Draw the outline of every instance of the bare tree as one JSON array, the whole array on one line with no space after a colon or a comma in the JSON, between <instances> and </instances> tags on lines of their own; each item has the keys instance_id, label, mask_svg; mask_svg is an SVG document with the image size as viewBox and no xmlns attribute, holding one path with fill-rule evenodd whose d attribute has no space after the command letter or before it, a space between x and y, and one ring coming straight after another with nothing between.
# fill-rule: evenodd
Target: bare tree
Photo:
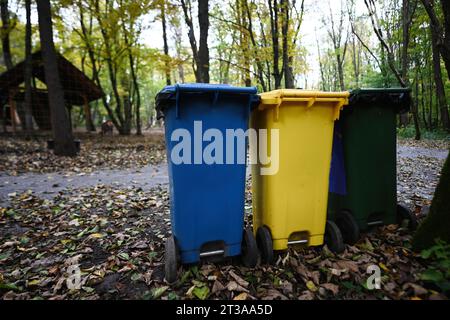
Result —
<instances>
[{"instance_id":1,"label":"bare tree","mask_svg":"<svg viewBox=\"0 0 450 320\"><path fill-rule=\"evenodd\" d=\"M200 33L199 40L199 44L197 47L197 41L195 36L194 27L192 16L192 5L190 0L180 0L184 15L185 21L188 27L188 36L193 55L195 67L194 70L197 82L205 83L209 83L210 79L209 74L209 53L208 42L209 20L209 4L208 0L198 0L198 18Z\"/></svg>"},{"instance_id":2,"label":"bare tree","mask_svg":"<svg viewBox=\"0 0 450 320\"><path fill-rule=\"evenodd\" d=\"M316 30L315 31L316 41L318 53L318 57L320 73L321 77L321 86L323 91L326 91L326 81L325 77L324 68L322 60L320 45L319 40L318 41Z\"/></svg>"},{"instance_id":3,"label":"bare tree","mask_svg":"<svg viewBox=\"0 0 450 320\"><path fill-rule=\"evenodd\" d=\"M446 0L441 0L441 5L444 16L443 26L438 17L434 8L435 4L432 0L421 0L424 6L431 21L431 28L433 28L437 38L436 44L444 61L449 79L450 79L450 1Z\"/></svg>"},{"instance_id":4,"label":"bare tree","mask_svg":"<svg viewBox=\"0 0 450 320\"><path fill-rule=\"evenodd\" d=\"M379 23L379 20L376 12L376 8L374 0L364 0L366 7L368 11L374 32L378 39L382 47L385 51L387 55L387 61L389 66L391 70L402 87L407 87L405 81L402 77L401 72L397 68L395 60L395 56L392 49L386 41Z\"/></svg>"},{"instance_id":5,"label":"bare tree","mask_svg":"<svg viewBox=\"0 0 450 320\"><path fill-rule=\"evenodd\" d=\"M282 17L282 56L283 68L285 83L285 88L293 88L295 87L293 71L290 59L289 48L290 44L289 37L290 11L289 0L280 0L280 4Z\"/></svg>"},{"instance_id":6,"label":"bare tree","mask_svg":"<svg viewBox=\"0 0 450 320\"><path fill-rule=\"evenodd\" d=\"M76 152L70 120L66 107L63 90L60 79L58 67L58 57L56 53L53 38L53 32L51 11L50 0L38 0L37 3L40 35L46 82L48 90L49 105L50 109L54 142L54 151L55 155L68 156L75 156Z\"/></svg>"},{"instance_id":7,"label":"bare tree","mask_svg":"<svg viewBox=\"0 0 450 320\"><path fill-rule=\"evenodd\" d=\"M395 56L392 49L385 40L382 29L380 25L376 10L376 6L374 0L364 0L367 9L370 17L373 29L380 43L386 52L387 54L387 61L390 68L393 73L400 84L403 88L409 87L408 69L408 65L405 66L403 70L398 70L395 60ZM413 117L415 129L415 139L420 140L421 136L417 108L417 102L413 100L412 103L412 110L411 110ZM405 36L405 31L404 33L404 41L408 40L408 43L402 42L403 49L408 53L409 41L409 35ZM403 27L409 27L410 23L403 22ZM409 15L403 14L403 19L409 19Z\"/></svg>"},{"instance_id":8,"label":"bare tree","mask_svg":"<svg viewBox=\"0 0 450 320\"><path fill-rule=\"evenodd\" d=\"M281 83L283 75L283 70L280 71L279 61L280 59L279 31L279 5L277 0L268 0L269 13L270 17L270 26L272 43L273 53L273 75L275 83L275 88L277 89L281 88Z\"/></svg>"},{"instance_id":9,"label":"bare tree","mask_svg":"<svg viewBox=\"0 0 450 320\"><path fill-rule=\"evenodd\" d=\"M344 24L345 18L345 12L343 7L343 3L341 0L341 7L339 21L337 27L335 21L333 11L329 2L330 19L328 22L330 23L330 27L327 31L328 35L332 42L335 55L338 74L339 80L340 90L343 91L345 90L344 74L344 66L345 58L347 50L348 43L349 33Z\"/></svg>"},{"instance_id":10,"label":"bare tree","mask_svg":"<svg viewBox=\"0 0 450 320\"><path fill-rule=\"evenodd\" d=\"M161 10L161 20L163 32L164 53L165 67L166 83L167 85L171 85L170 71L169 60L169 50L167 36L167 29L166 8L166 0L162 0L160 5L161 7L160 12Z\"/></svg>"},{"instance_id":11,"label":"bare tree","mask_svg":"<svg viewBox=\"0 0 450 320\"><path fill-rule=\"evenodd\" d=\"M91 40L92 27L91 29L90 27L92 24L92 19L93 15L91 15L91 21L89 28L85 23L85 10L81 1L78 1L79 15L81 30L81 37L85 44L91 64L92 72L92 78L103 93L104 92L102 84L100 80L100 73L99 69L98 64L94 50L94 46ZM102 94L102 102L106 110L107 110L108 116L120 133L121 129L121 125L115 116L105 94Z\"/></svg>"},{"instance_id":12,"label":"bare tree","mask_svg":"<svg viewBox=\"0 0 450 320\"><path fill-rule=\"evenodd\" d=\"M262 62L258 53L259 47L257 43L255 33L254 33L252 13L249 5L248 0L243 0L246 14L247 14L248 27L247 30L249 34L250 40L253 48L255 61L257 72L257 77L259 82L263 89L263 91L267 91L266 83L264 79L264 67Z\"/></svg>"},{"instance_id":13,"label":"bare tree","mask_svg":"<svg viewBox=\"0 0 450 320\"><path fill-rule=\"evenodd\" d=\"M182 28L178 25L177 25L174 30L174 37L176 52L176 57L178 61L178 72L179 82L183 83L185 82L184 67L182 63L179 63L183 60L182 55L182 47L183 49L182 40Z\"/></svg>"}]
</instances>

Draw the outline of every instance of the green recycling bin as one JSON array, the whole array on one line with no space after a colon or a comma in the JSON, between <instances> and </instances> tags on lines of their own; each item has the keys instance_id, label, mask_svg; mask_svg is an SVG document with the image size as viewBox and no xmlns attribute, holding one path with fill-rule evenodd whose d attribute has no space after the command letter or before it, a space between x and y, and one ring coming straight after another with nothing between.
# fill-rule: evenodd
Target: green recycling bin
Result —
<instances>
[{"instance_id":1,"label":"green recycling bin","mask_svg":"<svg viewBox=\"0 0 450 320\"><path fill-rule=\"evenodd\" d=\"M363 231L372 226L396 223L405 219L412 220L413 216L406 208L397 205L396 158L396 116L409 110L411 102L411 89L393 89L359 89L351 92L349 106L341 112L341 117L335 124L332 160L330 178L330 189L328 207L328 218L335 221L340 228L344 239L348 243L355 243L358 239L360 230Z\"/></svg>"}]
</instances>

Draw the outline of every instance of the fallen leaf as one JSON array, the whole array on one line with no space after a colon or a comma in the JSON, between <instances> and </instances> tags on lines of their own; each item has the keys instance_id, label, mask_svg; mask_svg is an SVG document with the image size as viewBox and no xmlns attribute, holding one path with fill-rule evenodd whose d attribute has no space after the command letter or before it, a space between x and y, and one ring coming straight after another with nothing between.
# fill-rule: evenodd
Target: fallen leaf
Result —
<instances>
[{"instance_id":1,"label":"fallen leaf","mask_svg":"<svg viewBox=\"0 0 450 320\"><path fill-rule=\"evenodd\" d=\"M241 286L236 282L234 281L230 281L227 285L227 289L230 291L245 292L250 292L247 289Z\"/></svg>"},{"instance_id":2,"label":"fallen leaf","mask_svg":"<svg viewBox=\"0 0 450 320\"><path fill-rule=\"evenodd\" d=\"M298 298L300 300L313 300L315 298L314 293L313 293L310 291L309 290L305 290Z\"/></svg>"},{"instance_id":3,"label":"fallen leaf","mask_svg":"<svg viewBox=\"0 0 450 320\"><path fill-rule=\"evenodd\" d=\"M237 275L232 271L229 271L229 275L240 285L244 287L248 287L249 283Z\"/></svg>"},{"instance_id":4,"label":"fallen leaf","mask_svg":"<svg viewBox=\"0 0 450 320\"><path fill-rule=\"evenodd\" d=\"M279 298L282 300L286 300L289 299L278 291L279 290L273 289L268 289L266 293L262 300L273 300Z\"/></svg>"},{"instance_id":5,"label":"fallen leaf","mask_svg":"<svg viewBox=\"0 0 450 320\"><path fill-rule=\"evenodd\" d=\"M206 285L204 286L199 287L197 286L195 287L192 292L197 298L201 300L205 300L208 296L210 291L208 287Z\"/></svg>"},{"instance_id":6,"label":"fallen leaf","mask_svg":"<svg viewBox=\"0 0 450 320\"><path fill-rule=\"evenodd\" d=\"M163 295L169 287L167 286L163 286L161 287L152 289L151 294L152 292L152 297L153 299L157 299Z\"/></svg>"},{"instance_id":7,"label":"fallen leaf","mask_svg":"<svg viewBox=\"0 0 450 320\"><path fill-rule=\"evenodd\" d=\"M322 284L321 286L326 289L332 292L334 294L332 295L337 295L339 291L339 286L335 284L329 283L324 283L326 284Z\"/></svg>"},{"instance_id":8,"label":"fallen leaf","mask_svg":"<svg viewBox=\"0 0 450 320\"><path fill-rule=\"evenodd\" d=\"M309 290L313 292L316 292L318 290L315 284L313 284L315 283L311 281L307 281L306 285Z\"/></svg>"},{"instance_id":9,"label":"fallen leaf","mask_svg":"<svg viewBox=\"0 0 450 320\"><path fill-rule=\"evenodd\" d=\"M232 299L235 300L247 300L248 294L244 292L242 293L241 293Z\"/></svg>"},{"instance_id":10,"label":"fallen leaf","mask_svg":"<svg viewBox=\"0 0 450 320\"><path fill-rule=\"evenodd\" d=\"M212 293L214 294L221 291L225 289L225 288L220 282L216 280L213 285L212 289Z\"/></svg>"}]
</instances>

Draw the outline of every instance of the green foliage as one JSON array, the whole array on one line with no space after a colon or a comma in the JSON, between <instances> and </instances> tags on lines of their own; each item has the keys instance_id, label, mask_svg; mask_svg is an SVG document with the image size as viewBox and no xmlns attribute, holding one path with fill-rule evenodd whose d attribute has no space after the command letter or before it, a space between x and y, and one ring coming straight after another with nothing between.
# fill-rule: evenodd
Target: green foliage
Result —
<instances>
[{"instance_id":1,"label":"green foliage","mask_svg":"<svg viewBox=\"0 0 450 320\"><path fill-rule=\"evenodd\" d=\"M421 252L421 257L426 260L429 266L426 271L425 271L420 275L420 279L426 282L432 283L446 293L450 292L450 244L439 240L434 246Z\"/></svg>"},{"instance_id":2,"label":"green foliage","mask_svg":"<svg viewBox=\"0 0 450 320\"><path fill-rule=\"evenodd\" d=\"M125 112L121 103L128 96L133 109L132 124L135 125L137 99L136 86L141 96L139 109L144 125L154 117L154 96L166 83L166 75L170 77L171 82L195 82L192 50L186 39L186 26L179 1L171 0L146 0L142 1L124 0L52 0L55 43L59 51L90 78L94 78L94 67L87 49L92 48L100 82L113 114ZM306 1L304 11L302 5L303 1L289 1L289 15L287 36L289 63L296 81L295 86L307 89L340 90L336 54L344 55L343 70L345 89L351 90L360 87L397 87L399 84L388 63L387 54L376 37L364 4L359 5L353 0L342 1L343 10L335 10L336 3L329 9L326 3L317 8ZM234 0L224 2L210 1L209 11L210 19L209 41L211 82L237 85L254 84L261 90L263 80L268 90L274 89L274 50L272 32L271 12L268 1L258 0ZM436 139L447 139L442 129L441 116L436 95L429 18L420 1L416 5L411 2L412 9L406 78L411 86L419 120L425 138ZM392 52L395 67L402 72L403 29L402 12L402 1L380 0L377 4L377 19L387 44ZM12 23L9 32L13 62L16 63L24 59L24 10L23 1L18 1L11 15ZM303 20L306 15L317 15L318 28L325 30L317 40L317 47L306 47ZM162 8L164 8L168 36L169 54L165 55L162 48L154 48L149 42L149 37L162 37L154 31L161 29L162 17ZM100 100L91 105L96 125L110 116ZM281 31L285 19L279 7L278 30L279 51L278 68L282 70L283 36ZM313 56L318 56L320 67L320 83L312 83L309 78ZM334 48L329 35L331 29L330 12L335 23L335 32L339 31L342 37L340 48ZM72 116L74 126L83 125L84 119L82 110L74 109ZM447 101L450 94L450 83L442 62L442 74ZM37 50L39 46L39 35L37 25L33 25L33 50ZM138 86L134 83L131 72L129 53L133 56ZM400 137L411 137L416 134L409 127L399 130ZM437 16L443 20L441 6L436 5ZM87 28L87 35L82 35L81 18ZM191 0L194 17L197 2ZM338 29L341 16L344 22L342 28ZM5 70L0 64L0 72Z\"/></svg>"},{"instance_id":3,"label":"green foliage","mask_svg":"<svg viewBox=\"0 0 450 320\"><path fill-rule=\"evenodd\" d=\"M415 137L415 130L413 126L408 126L404 127L401 127L397 128L397 136L400 138L410 138L410 139Z\"/></svg>"},{"instance_id":4,"label":"green foliage","mask_svg":"<svg viewBox=\"0 0 450 320\"><path fill-rule=\"evenodd\" d=\"M422 131L422 139L429 140L446 140L450 141L450 133L444 130L440 129L437 129L432 131L428 130ZM411 139L415 137L415 130L413 125L409 125L405 127L401 127L397 128L397 135L400 139L404 139L407 138Z\"/></svg>"}]
</instances>

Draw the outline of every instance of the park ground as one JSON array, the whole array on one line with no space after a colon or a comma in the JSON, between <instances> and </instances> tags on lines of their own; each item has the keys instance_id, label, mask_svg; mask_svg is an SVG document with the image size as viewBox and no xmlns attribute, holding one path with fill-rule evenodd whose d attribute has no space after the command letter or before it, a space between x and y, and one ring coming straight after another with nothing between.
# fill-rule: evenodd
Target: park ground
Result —
<instances>
[{"instance_id":1,"label":"park ground","mask_svg":"<svg viewBox=\"0 0 450 320\"><path fill-rule=\"evenodd\" d=\"M78 136L82 141L80 156L72 159L54 157L46 148L46 137L28 140L3 136L0 140L0 299L256 299L448 299L435 279L437 267L427 254L414 253L410 246L412 234L405 226L393 225L379 227L363 235L360 241L353 246L347 246L344 253L335 255L326 248L310 248L278 254L276 265L259 265L254 269L244 268L237 259L218 264L204 263L197 266L184 267L176 284L169 286L164 280L164 240L170 233L170 214L166 160L163 133L159 130L154 130L141 137L102 137L97 134ZM398 139L398 199L422 219L426 216L450 145L449 140L424 140ZM379 266L382 273L381 290L369 290L366 285L367 269L371 264ZM76 264L81 270L81 287L74 289L71 285L73 268ZM245 209L247 218L251 217L251 189L248 183Z\"/></svg>"}]
</instances>

